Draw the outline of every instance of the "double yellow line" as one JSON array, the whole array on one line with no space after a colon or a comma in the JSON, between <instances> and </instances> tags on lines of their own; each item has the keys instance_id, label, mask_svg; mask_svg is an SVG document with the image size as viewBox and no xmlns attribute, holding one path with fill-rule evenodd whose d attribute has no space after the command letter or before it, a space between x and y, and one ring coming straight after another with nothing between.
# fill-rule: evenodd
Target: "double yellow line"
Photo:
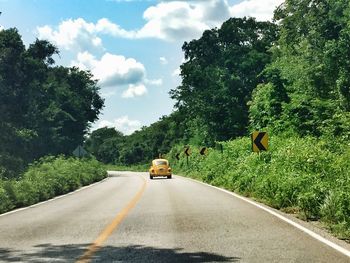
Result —
<instances>
[{"instance_id":1,"label":"double yellow line","mask_svg":"<svg viewBox=\"0 0 350 263\"><path fill-rule=\"evenodd\" d=\"M86 263L90 262L92 256L100 249L102 245L119 225L122 221L127 215L135 206L140 199L146 187L146 182L145 178L141 177L143 180L143 184L141 188L133 198L117 215L113 220L102 232L94 242L89 246L84 254L78 259L76 263Z\"/></svg>"}]
</instances>

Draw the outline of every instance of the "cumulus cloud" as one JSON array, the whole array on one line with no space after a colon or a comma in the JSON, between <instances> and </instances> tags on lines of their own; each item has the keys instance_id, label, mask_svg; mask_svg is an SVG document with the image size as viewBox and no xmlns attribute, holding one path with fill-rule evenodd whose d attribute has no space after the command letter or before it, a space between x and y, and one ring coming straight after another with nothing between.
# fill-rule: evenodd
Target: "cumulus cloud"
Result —
<instances>
[{"instance_id":1,"label":"cumulus cloud","mask_svg":"<svg viewBox=\"0 0 350 263\"><path fill-rule=\"evenodd\" d=\"M284 0L244 0L237 4L230 5L227 0L190 0L188 1L163 1L146 9L143 15L146 22L144 26L138 30L132 31L135 38L156 38L170 41L179 40L181 41L200 37L204 30L219 26L231 16L240 17L246 16L255 17L259 20L271 20L273 16L273 12L276 6L281 4Z\"/></svg>"},{"instance_id":2,"label":"cumulus cloud","mask_svg":"<svg viewBox=\"0 0 350 263\"><path fill-rule=\"evenodd\" d=\"M200 5L196 4L191 5L190 3L176 1L174 2L160 3L155 6L152 6L145 10L143 17L147 22L137 33L137 37L142 38L152 37L167 40L180 40L190 38L196 35L200 35L204 29L208 29L208 25L201 19L202 15Z\"/></svg>"},{"instance_id":3,"label":"cumulus cloud","mask_svg":"<svg viewBox=\"0 0 350 263\"><path fill-rule=\"evenodd\" d=\"M66 50L81 51L90 51L103 50L102 40L99 35L107 34L115 37L130 38L136 38L136 32L123 29L117 24L113 23L105 18L101 18L95 23L86 22L83 18L79 18L75 19L69 19L61 22L56 29L48 25L37 27L37 34L39 39L46 39L53 43L57 46Z\"/></svg>"},{"instance_id":4,"label":"cumulus cloud","mask_svg":"<svg viewBox=\"0 0 350 263\"><path fill-rule=\"evenodd\" d=\"M99 121L97 128L101 128L106 127L114 128L119 131L126 135L129 135L135 131L141 128L141 122L137 120L130 120L128 116L123 116L121 117L116 119L112 121L104 120Z\"/></svg>"},{"instance_id":5,"label":"cumulus cloud","mask_svg":"<svg viewBox=\"0 0 350 263\"><path fill-rule=\"evenodd\" d=\"M76 60L72 62L72 66L76 66L84 70L90 70L96 79L98 79L101 87L113 87L123 85L134 84L141 83L145 77L146 71L143 65L139 62L132 58L126 58L123 56L106 53L102 56L100 60L96 59L93 55L88 52L79 52Z\"/></svg>"},{"instance_id":6,"label":"cumulus cloud","mask_svg":"<svg viewBox=\"0 0 350 263\"><path fill-rule=\"evenodd\" d=\"M49 40L58 46L68 50L90 51L96 49L102 49L102 42L100 35L106 34L111 36L131 39L152 38L156 38L169 41L182 41L200 37L204 30L219 26L231 16L239 17L248 16L256 17L259 20L271 20L273 16L273 11L275 7L281 4L284 0L245 0L230 6L227 0L208 0L206 1L198 0L196 1L162 1L148 8L144 11L143 16L145 23L141 28L133 30L125 30L119 25L105 18L100 19L95 23L86 22L83 18L65 20L55 29L48 25L37 28L38 38Z\"/></svg>"},{"instance_id":7,"label":"cumulus cloud","mask_svg":"<svg viewBox=\"0 0 350 263\"><path fill-rule=\"evenodd\" d=\"M137 96L141 96L147 93L147 91L146 87L142 84L136 85L130 84L127 90L124 91L122 95L123 98L132 98Z\"/></svg>"},{"instance_id":8,"label":"cumulus cloud","mask_svg":"<svg viewBox=\"0 0 350 263\"><path fill-rule=\"evenodd\" d=\"M118 25L112 22L105 18L99 19L95 26L95 33L100 33L110 35L117 37L131 38L135 38L136 36L136 32L134 31L128 31L123 29Z\"/></svg>"},{"instance_id":9,"label":"cumulus cloud","mask_svg":"<svg viewBox=\"0 0 350 263\"><path fill-rule=\"evenodd\" d=\"M70 19L64 21L60 23L57 30L55 30L50 26L46 25L41 27L37 27L38 38L48 40L53 43L57 46L66 50L74 50L83 51L87 50L91 51L99 49L102 49L102 40L96 34L96 24L86 22L83 18L79 18L74 20Z\"/></svg>"}]
</instances>

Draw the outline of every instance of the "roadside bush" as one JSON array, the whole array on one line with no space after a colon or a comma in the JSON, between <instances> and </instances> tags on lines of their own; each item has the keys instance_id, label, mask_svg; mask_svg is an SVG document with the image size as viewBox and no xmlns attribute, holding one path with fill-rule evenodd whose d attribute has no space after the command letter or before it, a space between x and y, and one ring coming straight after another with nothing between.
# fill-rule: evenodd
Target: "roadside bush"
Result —
<instances>
[{"instance_id":1,"label":"roadside bush","mask_svg":"<svg viewBox=\"0 0 350 263\"><path fill-rule=\"evenodd\" d=\"M0 180L0 213L3 213L12 209L21 207L31 205L74 190L82 186L101 180L107 176L107 173L103 166L97 161L92 159L86 159L66 158L62 156L60 157L46 157L31 165L19 180Z\"/></svg>"},{"instance_id":2,"label":"roadside bush","mask_svg":"<svg viewBox=\"0 0 350 263\"><path fill-rule=\"evenodd\" d=\"M14 206L4 187L4 185L0 180L0 212L3 211L7 211L13 208Z\"/></svg>"}]
</instances>

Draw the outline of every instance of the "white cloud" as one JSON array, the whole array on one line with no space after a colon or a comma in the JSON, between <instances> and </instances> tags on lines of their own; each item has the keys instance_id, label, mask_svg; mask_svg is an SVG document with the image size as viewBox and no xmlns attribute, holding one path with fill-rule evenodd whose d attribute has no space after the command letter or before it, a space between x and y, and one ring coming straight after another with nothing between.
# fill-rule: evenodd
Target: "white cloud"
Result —
<instances>
[{"instance_id":1,"label":"white cloud","mask_svg":"<svg viewBox=\"0 0 350 263\"><path fill-rule=\"evenodd\" d=\"M99 84L103 87L113 87L121 85L141 83L145 77L146 71L143 65L139 62L132 58L126 58L123 56L106 53L102 56L100 60L96 59L93 55L88 52L78 53L76 61L72 61L72 66L77 66L82 69L91 71L95 78L99 80Z\"/></svg>"},{"instance_id":2,"label":"white cloud","mask_svg":"<svg viewBox=\"0 0 350 263\"><path fill-rule=\"evenodd\" d=\"M199 36L204 30L210 27L201 19L203 15L201 7L202 2L192 4L185 2L176 1L174 2L160 3L155 6L152 6L145 10L143 17L147 22L137 33L138 38L144 38L151 37L166 40L181 40L191 38L194 36Z\"/></svg>"},{"instance_id":3,"label":"white cloud","mask_svg":"<svg viewBox=\"0 0 350 263\"><path fill-rule=\"evenodd\" d=\"M37 27L37 34L39 39L45 39L50 41L57 46L66 50L77 51L86 51L103 50L102 41L99 35L104 34L111 35L115 37L130 38L136 38L136 32L123 29L117 24L111 22L105 18L98 20L96 24L87 22L82 18L78 18L76 19L70 19L63 21L59 24L58 28L54 29L51 26L47 25L41 27Z\"/></svg>"},{"instance_id":4,"label":"white cloud","mask_svg":"<svg viewBox=\"0 0 350 263\"><path fill-rule=\"evenodd\" d=\"M102 120L97 124L97 128L110 127L114 128L119 131L126 135L129 135L135 131L141 128L141 122L137 120L130 120L128 116L123 116L121 117L114 120L115 121Z\"/></svg>"},{"instance_id":5,"label":"white cloud","mask_svg":"<svg viewBox=\"0 0 350 263\"><path fill-rule=\"evenodd\" d=\"M92 23L87 23L84 19L80 18L74 20L70 19L64 21L60 23L57 30L55 30L51 27L47 25L41 27L37 27L38 37L40 39L44 39L48 40L53 43L57 46L66 50L90 51L98 49L102 50L102 41L96 34L95 25Z\"/></svg>"},{"instance_id":6,"label":"white cloud","mask_svg":"<svg viewBox=\"0 0 350 263\"><path fill-rule=\"evenodd\" d=\"M164 57L160 57L159 60L160 58L160 62L163 66L164 65L168 64L168 62L166 58Z\"/></svg>"},{"instance_id":7,"label":"white cloud","mask_svg":"<svg viewBox=\"0 0 350 263\"><path fill-rule=\"evenodd\" d=\"M132 98L137 96L141 96L147 93L147 91L146 87L142 84L136 85L130 84L127 90L124 91L122 95L123 98Z\"/></svg>"},{"instance_id":8,"label":"white cloud","mask_svg":"<svg viewBox=\"0 0 350 263\"><path fill-rule=\"evenodd\" d=\"M273 12L277 6L278 6L284 2L284 0L263 0L265 1L257 0L246 0L235 5L230 8L230 12L232 16L237 17L249 16L254 17L258 20L261 21L271 20L273 17Z\"/></svg>"},{"instance_id":9,"label":"white cloud","mask_svg":"<svg viewBox=\"0 0 350 263\"><path fill-rule=\"evenodd\" d=\"M110 35L117 37L131 38L135 38L136 36L136 32L134 31L128 31L123 29L118 25L113 23L107 19L105 18L103 18L99 20L95 26L95 33L100 33Z\"/></svg>"},{"instance_id":10,"label":"white cloud","mask_svg":"<svg viewBox=\"0 0 350 263\"><path fill-rule=\"evenodd\" d=\"M259 20L272 20L274 8L285 1L282 0L245 0L230 6L227 0L210 0L204 1L200 0L194 1L163 1L155 5L151 6L144 11L143 16L146 22L141 28L133 30L127 30L105 18L102 18L95 23L86 22L83 18L71 19L66 20L60 23L56 30L47 25L41 27L37 27L38 39L48 39L59 47L69 50L80 51L90 51L98 49L103 49L100 35L106 34L111 36L131 39L150 38L156 38L169 41L182 41L200 37L204 30L219 26L231 16L239 17L248 16L256 17Z\"/></svg>"}]
</instances>

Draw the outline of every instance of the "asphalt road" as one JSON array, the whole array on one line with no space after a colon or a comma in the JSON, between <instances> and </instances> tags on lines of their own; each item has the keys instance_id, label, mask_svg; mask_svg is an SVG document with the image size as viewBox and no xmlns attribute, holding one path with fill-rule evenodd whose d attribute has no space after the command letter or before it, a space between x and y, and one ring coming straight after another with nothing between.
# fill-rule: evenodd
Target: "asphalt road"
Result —
<instances>
[{"instance_id":1,"label":"asphalt road","mask_svg":"<svg viewBox=\"0 0 350 263\"><path fill-rule=\"evenodd\" d=\"M159 262L328 262L350 262L350 258L342 254L274 216L244 201L210 187L176 176L172 179L161 179L149 180L146 173L113 172L111 177L100 183L67 196L20 211L0 216L0 262Z\"/></svg>"}]
</instances>

